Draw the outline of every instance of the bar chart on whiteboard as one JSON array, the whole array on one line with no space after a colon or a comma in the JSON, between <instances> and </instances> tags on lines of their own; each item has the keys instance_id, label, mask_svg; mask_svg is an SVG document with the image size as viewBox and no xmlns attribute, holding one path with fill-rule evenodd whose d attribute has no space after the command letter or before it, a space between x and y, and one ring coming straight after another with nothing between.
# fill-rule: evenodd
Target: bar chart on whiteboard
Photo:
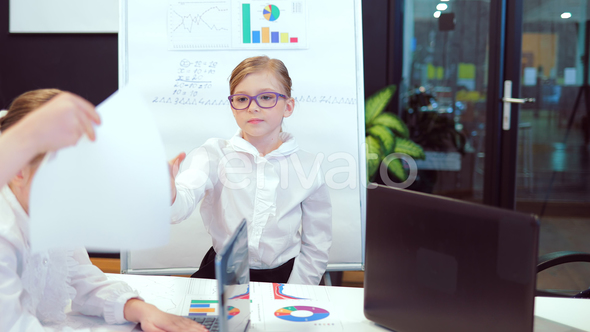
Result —
<instances>
[{"instance_id":1,"label":"bar chart on whiteboard","mask_svg":"<svg viewBox=\"0 0 590 332\"><path fill-rule=\"evenodd\" d=\"M273 2L254 0L249 1L237 0L224 0L214 1L208 0L187 1L169 0L167 16L168 50L247 49L307 49L307 8L306 0L289 1L285 0L277 0Z\"/></svg>"}]
</instances>

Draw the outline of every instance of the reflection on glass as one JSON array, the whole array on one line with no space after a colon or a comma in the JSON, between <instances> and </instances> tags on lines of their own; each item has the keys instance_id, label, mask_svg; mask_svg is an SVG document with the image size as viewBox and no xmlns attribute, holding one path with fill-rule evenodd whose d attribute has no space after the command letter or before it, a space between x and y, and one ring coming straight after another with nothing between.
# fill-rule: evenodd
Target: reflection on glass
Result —
<instances>
[{"instance_id":1,"label":"reflection on glass","mask_svg":"<svg viewBox=\"0 0 590 332\"><path fill-rule=\"evenodd\" d=\"M524 10L522 44L521 87L520 98L536 98L536 103L521 105L519 117L519 137L516 190L517 210L535 213L541 216L540 254L561 251L577 251L590 252L590 153L588 145L590 102L584 94L589 89L584 75L588 70L588 58L585 51L588 43L588 21L590 17L590 0L558 1L524 0ZM590 286L587 282L590 271L588 264L582 265L571 264L539 274L537 284L539 289L582 290Z\"/></svg>"},{"instance_id":2,"label":"reflection on glass","mask_svg":"<svg viewBox=\"0 0 590 332\"><path fill-rule=\"evenodd\" d=\"M425 161L418 161L418 178L410 189L480 202L483 197L483 169L485 153L484 149L488 60L487 61L490 6L489 1L448 1L443 3L432 0L411 0L406 2L405 17L414 18L405 21L404 33L405 38L403 80L400 90L403 97L402 117L409 127L411 138L425 149L427 157Z\"/></svg>"},{"instance_id":3,"label":"reflection on glass","mask_svg":"<svg viewBox=\"0 0 590 332\"><path fill-rule=\"evenodd\" d=\"M586 41L586 22L588 18L588 0L583 0L565 3L547 3L537 0L524 0L524 8L522 54L522 80L521 97L536 97L537 103L521 105L520 118L520 136L517 184L517 200L521 202L544 204L555 202L590 202L590 190L588 156L588 114L584 93L584 72L588 70L587 61L583 61ZM524 159L531 154L533 159L531 168L525 166ZM531 129L523 130L523 124ZM583 97L577 104L578 97ZM525 180L532 177L532 181Z\"/></svg>"}]
</instances>

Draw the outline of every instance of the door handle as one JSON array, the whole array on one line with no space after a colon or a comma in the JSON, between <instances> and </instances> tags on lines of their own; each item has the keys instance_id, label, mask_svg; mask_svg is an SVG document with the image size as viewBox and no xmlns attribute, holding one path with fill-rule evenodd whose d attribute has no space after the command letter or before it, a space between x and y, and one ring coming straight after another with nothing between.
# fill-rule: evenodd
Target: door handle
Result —
<instances>
[{"instance_id":1,"label":"door handle","mask_svg":"<svg viewBox=\"0 0 590 332\"><path fill-rule=\"evenodd\" d=\"M536 98L512 98L512 81L507 79L504 83L504 97L501 99L503 103L503 116L502 127L504 131L510 130L511 112L511 104L514 103L521 104L528 103L532 103L536 102Z\"/></svg>"},{"instance_id":2,"label":"door handle","mask_svg":"<svg viewBox=\"0 0 590 332\"><path fill-rule=\"evenodd\" d=\"M506 97L502 98L502 101L506 103L516 103L521 104L528 103L532 103L536 102L536 99L534 98L513 98Z\"/></svg>"}]
</instances>

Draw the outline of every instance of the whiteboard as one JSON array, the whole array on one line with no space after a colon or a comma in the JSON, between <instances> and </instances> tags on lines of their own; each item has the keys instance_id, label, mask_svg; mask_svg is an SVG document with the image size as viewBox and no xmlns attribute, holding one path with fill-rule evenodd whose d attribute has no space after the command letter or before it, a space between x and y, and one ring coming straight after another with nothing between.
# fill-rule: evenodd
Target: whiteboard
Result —
<instances>
[{"instance_id":1,"label":"whiteboard","mask_svg":"<svg viewBox=\"0 0 590 332\"><path fill-rule=\"evenodd\" d=\"M245 58L260 55L281 59L287 67L293 82L292 95L296 101L294 114L283 122L283 130L292 133L302 149L322 157L326 183L330 189L333 211L333 241L328 270L362 270L364 263L364 242L366 193L363 72L362 53L361 5L359 0L277 0L273 2L254 0L211 0L189 1L167 0L122 0L119 39L119 86L131 83L140 86L156 118L169 159L184 151L188 153L212 137L230 139L238 130L228 102L230 74L233 68ZM198 207L190 218L172 227L170 245L154 249L121 253L121 268L123 273L152 274L190 274L195 272L211 243L210 235L204 230Z\"/></svg>"},{"instance_id":2,"label":"whiteboard","mask_svg":"<svg viewBox=\"0 0 590 332\"><path fill-rule=\"evenodd\" d=\"M50 0L10 0L9 5L9 33L116 33L118 29L119 17L118 13L119 5L118 0Z\"/></svg>"}]
</instances>

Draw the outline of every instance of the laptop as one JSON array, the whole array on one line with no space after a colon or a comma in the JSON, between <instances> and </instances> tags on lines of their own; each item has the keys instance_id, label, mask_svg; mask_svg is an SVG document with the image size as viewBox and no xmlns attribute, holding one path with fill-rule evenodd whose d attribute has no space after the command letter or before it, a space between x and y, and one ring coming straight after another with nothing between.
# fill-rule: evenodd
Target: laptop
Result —
<instances>
[{"instance_id":1,"label":"laptop","mask_svg":"<svg viewBox=\"0 0 590 332\"><path fill-rule=\"evenodd\" d=\"M432 331L504 331L533 331L534 303L539 226L536 216L473 203L383 186L368 190L367 203L364 313L366 317L378 324L399 332Z\"/></svg>"},{"instance_id":2,"label":"laptop","mask_svg":"<svg viewBox=\"0 0 590 332\"><path fill-rule=\"evenodd\" d=\"M191 311L188 317L202 324L212 332L240 332L247 331L250 327L249 267L247 222L244 218L233 234L220 252L216 254L215 263L215 269L218 293L218 311L217 315L211 315L207 313L209 304L204 304L197 303L191 304Z\"/></svg>"}]
</instances>

